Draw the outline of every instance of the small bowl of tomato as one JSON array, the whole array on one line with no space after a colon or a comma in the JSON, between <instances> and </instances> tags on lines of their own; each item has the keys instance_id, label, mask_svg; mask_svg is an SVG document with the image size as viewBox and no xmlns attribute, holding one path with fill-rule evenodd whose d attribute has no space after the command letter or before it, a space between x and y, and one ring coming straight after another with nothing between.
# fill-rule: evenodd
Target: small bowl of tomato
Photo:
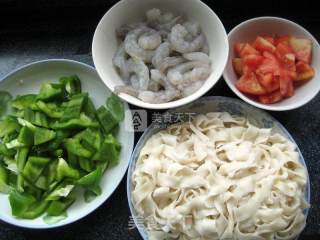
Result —
<instances>
[{"instance_id":1,"label":"small bowl of tomato","mask_svg":"<svg viewBox=\"0 0 320 240\"><path fill-rule=\"evenodd\" d=\"M320 46L316 39L305 29L301 26L289 20L276 17L260 17L248 20L236 26L228 35L230 49L229 52L228 62L223 74L224 79L233 92L243 100L257 107L268 110L277 111L282 111L294 109L302 106L312 100L320 90L320 80L317 72L320 67Z\"/></svg>"}]
</instances>

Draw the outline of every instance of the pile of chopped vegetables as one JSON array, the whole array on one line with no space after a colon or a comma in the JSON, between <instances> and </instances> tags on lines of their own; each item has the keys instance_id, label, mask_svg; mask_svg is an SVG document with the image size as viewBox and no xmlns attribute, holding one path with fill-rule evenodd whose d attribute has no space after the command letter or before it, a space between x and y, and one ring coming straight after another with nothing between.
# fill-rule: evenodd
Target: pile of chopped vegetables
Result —
<instances>
[{"instance_id":1,"label":"pile of chopped vegetables","mask_svg":"<svg viewBox=\"0 0 320 240\"><path fill-rule=\"evenodd\" d=\"M32 94L17 96L13 101L9 93L0 92L0 114L5 114L0 120L0 192L8 193L12 212L15 217L25 219L33 219L45 214L44 220L66 217L66 211L76 200L75 192L78 187L84 189L84 197L86 201L90 201L101 194L100 181L106 169L118 163L121 146L115 137L119 122L123 120L124 114L122 102L114 95L107 99L106 106L102 106L96 110L92 101L87 93L82 93L80 79L76 76L69 76L60 78L59 83L46 83L42 84L39 94ZM6 114L9 110L11 109L10 114Z\"/></svg>"}]
</instances>

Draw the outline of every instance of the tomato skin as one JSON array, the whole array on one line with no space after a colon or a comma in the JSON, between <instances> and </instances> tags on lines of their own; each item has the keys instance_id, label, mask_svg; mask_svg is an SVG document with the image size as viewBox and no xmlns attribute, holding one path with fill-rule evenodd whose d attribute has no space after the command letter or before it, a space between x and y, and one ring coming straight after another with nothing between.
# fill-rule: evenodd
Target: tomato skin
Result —
<instances>
[{"instance_id":1,"label":"tomato skin","mask_svg":"<svg viewBox=\"0 0 320 240\"><path fill-rule=\"evenodd\" d=\"M294 95L294 89L293 82L289 74L288 75L288 71L281 71L281 74L279 79L280 83L280 92L283 97L290 97Z\"/></svg>"},{"instance_id":2,"label":"tomato skin","mask_svg":"<svg viewBox=\"0 0 320 240\"><path fill-rule=\"evenodd\" d=\"M312 53L312 44L311 40L307 39L291 37L289 40L289 44L293 50L296 56L297 60L303 61L309 64L311 63Z\"/></svg>"},{"instance_id":3,"label":"tomato skin","mask_svg":"<svg viewBox=\"0 0 320 240\"><path fill-rule=\"evenodd\" d=\"M258 71L263 74L270 73L271 73L275 76L279 76L280 74L280 65L278 59L271 53L267 52L263 52L263 57L264 55L265 59L263 59L262 64L259 66Z\"/></svg>"},{"instance_id":4,"label":"tomato skin","mask_svg":"<svg viewBox=\"0 0 320 240\"><path fill-rule=\"evenodd\" d=\"M257 73L257 78L259 82L264 88L269 93L274 92L274 91L279 89L280 85L279 78L275 77L274 77L272 73L263 74L259 73Z\"/></svg>"},{"instance_id":5,"label":"tomato skin","mask_svg":"<svg viewBox=\"0 0 320 240\"><path fill-rule=\"evenodd\" d=\"M248 73L250 74L245 74L236 82L236 86L238 89L241 92L253 95L260 95L265 94L267 93L265 89L262 87L258 81L256 76L255 73Z\"/></svg>"},{"instance_id":6,"label":"tomato skin","mask_svg":"<svg viewBox=\"0 0 320 240\"><path fill-rule=\"evenodd\" d=\"M280 92L279 90L277 91L275 91L271 93L269 93L265 95L260 95L258 98L259 101L264 104L270 104L278 102L282 100L283 98L283 97Z\"/></svg>"},{"instance_id":7,"label":"tomato skin","mask_svg":"<svg viewBox=\"0 0 320 240\"><path fill-rule=\"evenodd\" d=\"M251 54L260 55L260 54L255 48L250 45L251 44L246 43L243 47L241 51L239 56L242 58L247 55Z\"/></svg>"},{"instance_id":8,"label":"tomato skin","mask_svg":"<svg viewBox=\"0 0 320 240\"><path fill-rule=\"evenodd\" d=\"M275 41L274 37L268 36L264 36L262 37L273 45L275 45Z\"/></svg>"},{"instance_id":9,"label":"tomato skin","mask_svg":"<svg viewBox=\"0 0 320 240\"><path fill-rule=\"evenodd\" d=\"M246 65L247 65L252 68L257 68L262 62L264 58L262 56L254 54L247 54L249 55L245 55L242 59L243 59L243 63Z\"/></svg>"},{"instance_id":10,"label":"tomato skin","mask_svg":"<svg viewBox=\"0 0 320 240\"><path fill-rule=\"evenodd\" d=\"M243 43L236 43L234 49L235 53L237 57L240 57L240 54L245 44Z\"/></svg>"},{"instance_id":11,"label":"tomato skin","mask_svg":"<svg viewBox=\"0 0 320 240\"><path fill-rule=\"evenodd\" d=\"M279 43L276 47L276 52L279 56L283 56L287 54L291 54L294 53L292 48L288 45L284 43Z\"/></svg>"},{"instance_id":12,"label":"tomato skin","mask_svg":"<svg viewBox=\"0 0 320 240\"><path fill-rule=\"evenodd\" d=\"M274 52L276 49L276 47L267 40L262 37L258 36L254 42L253 45L253 47L257 50L261 52L266 52L264 51L270 52Z\"/></svg>"},{"instance_id":13,"label":"tomato skin","mask_svg":"<svg viewBox=\"0 0 320 240\"><path fill-rule=\"evenodd\" d=\"M297 76L295 80L298 81L305 81L309 80L314 77L315 73L314 69L308 64L302 61L298 61L298 63L296 65L297 72Z\"/></svg>"},{"instance_id":14,"label":"tomato skin","mask_svg":"<svg viewBox=\"0 0 320 240\"><path fill-rule=\"evenodd\" d=\"M243 60L240 58L235 58L232 60L232 64L235 71L238 76L241 76L243 73Z\"/></svg>"}]
</instances>

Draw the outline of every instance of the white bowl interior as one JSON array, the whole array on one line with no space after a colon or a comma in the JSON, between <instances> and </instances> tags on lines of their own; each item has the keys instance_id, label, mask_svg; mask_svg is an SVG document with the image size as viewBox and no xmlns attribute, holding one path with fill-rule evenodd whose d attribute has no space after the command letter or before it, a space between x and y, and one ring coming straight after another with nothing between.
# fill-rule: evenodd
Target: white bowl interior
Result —
<instances>
[{"instance_id":1,"label":"white bowl interior","mask_svg":"<svg viewBox=\"0 0 320 240\"><path fill-rule=\"evenodd\" d=\"M316 39L305 29L297 24L285 19L273 17L260 17L243 22L234 28L228 35L230 47L228 61L223 76L230 88L241 98L245 101L257 107L269 110L280 111L293 109L302 106L311 100L320 91L320 82L318 70L320 69L320 48ZM241 92L235 87L235 83L238 79L238 78L233 69L232 60L235 56L234 49L234 44L238 42L252 42L259 35L276 35L280 36L287 35L291 35L297 37L306 38L311 40L313 44L313 49L312 66L315 70L315 77L311 80L294 89L296 93L291 97L270 105L262 104L250 98Z\"/></svg>"},{"instance_id":2,"label":"white bowl interior","mask_svg":"<svg viewBox=\"0 0 320 240\"><path fill-rule=\"evenodd\" d=\"M81 80L83 92L88 92L93 101L96 106L100 106L105 104L106 99L111 93L101 80L94 69L88 65L68 60L50 60L39 62L29 65L18 70L4 78L0 83L0 89L10 92L13 96L31 93L37 93L42 82L57 82L60 77L74 74L78 75ZM101 181L102 194L90 203L85 203L81 192L78 193L77 201L67 210L68 217L64 220L56 224L50 225L45 224L41 217L34 220L17 219L12 216L9 202L8 195L0 193L0 219L14 225L30 228L50 228L65 225L73 222L85 216L93 211L109 198L109 197L117 187L126 172L133 147L134 141L134 135L133 131L128 131L128 126L131 126L131 114L127 104L125 103L126 116L125 121L121 123L117 137L122 146L120 157L120 161L118 165L106 171Z\"/></svg>"},{"instance_id":3,"label":"white bowl interior","mask_svg":"<svg viewBox=\"0 0 320 240\"><path fill-rule=\"evenodd\" d=\"M219 79L226 64L228 52L228 42L225 30L220 20L210 8L200 1L188 0L150 0L146 1L122 0L109 10L104 16L97 27L93 40L92 50L94 63L99 75L107 86L113 91L115 86L119 85L123 85L123 82L113 65L112 60L114 54L118 47L118 42L115 33L117 28L124 24L136 22L143 20L145 15L146 11L152 8L158 8L164 11L168 11L185 16L190 20L199 23L203 32L206 36L210 49L210 56L212 63L212 73L203 86L195 93L185 98L168 103L156 104L149 104L126 94L120 94L120 97L130 103L141 107L157 109L164 109L179 106L192 101L207 92Z\"/></svg>"}]
</instances>

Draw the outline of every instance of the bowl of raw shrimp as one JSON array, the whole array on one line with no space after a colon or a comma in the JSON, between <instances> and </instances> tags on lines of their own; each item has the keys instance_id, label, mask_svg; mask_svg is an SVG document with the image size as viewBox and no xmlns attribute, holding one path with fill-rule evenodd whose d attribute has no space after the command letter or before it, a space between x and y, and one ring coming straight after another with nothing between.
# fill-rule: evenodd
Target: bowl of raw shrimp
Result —
<instances>
[{"instance_id":1,"label":"bowl of raw shrimp","mask_svg":"<svg viewBox=\"0 0 320 240\"><path fill-rule=\"evenodd\" d=\"M220 78L227 63L229 48L228 38L224 27L217 15L203 2L191 0L139 0L122 0L113 6L103 17L99 23L94 34L92 46L93 61L99 75L109 89L127 102L139 107L151 109L168 109L187 104L199 98L212 88Z\"/></svg>"}]
</instances>

